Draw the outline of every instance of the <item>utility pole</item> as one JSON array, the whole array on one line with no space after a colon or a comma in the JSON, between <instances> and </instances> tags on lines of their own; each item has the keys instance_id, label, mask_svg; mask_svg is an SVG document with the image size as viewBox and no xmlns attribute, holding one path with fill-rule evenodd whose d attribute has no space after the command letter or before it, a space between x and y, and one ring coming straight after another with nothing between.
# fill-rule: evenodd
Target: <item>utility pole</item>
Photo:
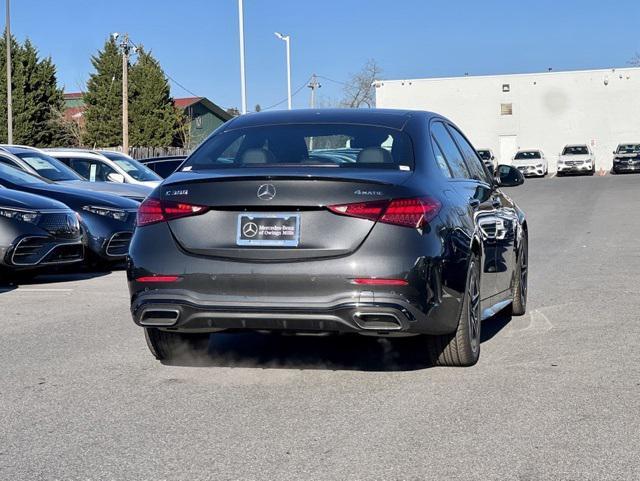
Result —
<instances>
[{"instance_id":1,"label":"utility pole","mask_svg":"<svg viewBox=\"0 0 640 481\"><path fill-rule=\"evenodd\" d=\"M311 80L307 87L311 89L310 106L312 109L315 108L315 93L316 89L320 88L321 84L317 81L317 77L315 73L312 76Z\"/></svg>"},{"instance_id":2,"label":"utility pole","mask_svg":"<svg viewBox=\"0 0 640 481\"><path fill-rule=\"evenodd\" d=\"M10 0L6 0L6 31L5 29L6 37L6 64L7 86L7 128L8 136L7 140L8 144L13 144L13 130L12 107L12 82L11 49L10 13Z\"/></svg>"},{"instance_id":3,"label":"utility pole","mask_svg":"<svg viewBox=\"0 0 640 481\"><path fill-rule=\"evenodd\" d=\"M245 70L245 56L244 31L243 0L238 0L239 26L240 55L240 63L241 85L241 113L246 115L247 111L246 81Z\"/></svg>"},{"instance_id":4,"label":"utility pole","mask_svg":"<svg viewBox=\"0 0 640 481\"><path fill-rule=\"evenodd\" d=\"M307 87L311 89L310 106L312 109L315 108L315 90L322 86L318 83L316 74L314 73L312 76L311 80L307 86ZM314 139L312 136L309 140L309 150L314 150Z\"/></svg>"},{"instance_id":5,"label":"utility pole","mask_svg":"<svg viewBox=\"0 0 640 481\"><path fill-rule=\"evenodd\" d=\"M122 147L123 153L128 155L129 149L128 118L128 70L129 56L133 48L134 54L135 50L129 40L129 35L125 33L119 45L122 53ZM119 36L118 32L111 35L115 41L120 37Z\"/></svg>"}]
</instances>

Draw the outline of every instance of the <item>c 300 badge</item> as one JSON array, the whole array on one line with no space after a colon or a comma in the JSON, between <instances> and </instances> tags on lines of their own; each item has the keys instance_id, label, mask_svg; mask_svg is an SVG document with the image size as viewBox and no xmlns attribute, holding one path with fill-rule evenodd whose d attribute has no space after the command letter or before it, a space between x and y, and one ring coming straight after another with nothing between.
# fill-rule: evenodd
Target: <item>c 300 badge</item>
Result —
<instances>
[{"instance_id":1,"label":"c 300 badge","mask_svg":"<svg viewBox=\"0 0 640 481\"><path fill-rule=\"evenodd\" d=\"M167 190L165 193L166 196L177 196L188 195L189 192L188 189L180 189L176 190Z\"/></svg>"}]
</instances>

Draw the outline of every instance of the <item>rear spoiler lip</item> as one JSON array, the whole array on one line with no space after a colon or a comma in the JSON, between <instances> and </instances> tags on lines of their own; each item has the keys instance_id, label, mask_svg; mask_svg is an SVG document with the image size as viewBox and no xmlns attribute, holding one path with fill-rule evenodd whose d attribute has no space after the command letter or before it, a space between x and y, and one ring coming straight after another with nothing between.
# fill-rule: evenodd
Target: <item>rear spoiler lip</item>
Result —
<instances>
[{"instance_id":1,"label":"rear spoiler lip","mask_svg":"<svg viewBox=\"0 0 640 481\"><path fill-rule=\"evenodd\" d=\"M399 185L403 184L413 175L414 171L406 171L402 174L409 174L400 182L394 182L371 178L365 175L361 178L353 177L318 175L311 174L305 175L285 174L277 175L243 175L221 176L194 177L180 178L180 177L163 182L163 186L168 186L211 182L236 181L251 181L262 180L266 181L283 180L323 180L337 182L354 182L367 183L377 185Z\"/></svg>"}]
</instances>

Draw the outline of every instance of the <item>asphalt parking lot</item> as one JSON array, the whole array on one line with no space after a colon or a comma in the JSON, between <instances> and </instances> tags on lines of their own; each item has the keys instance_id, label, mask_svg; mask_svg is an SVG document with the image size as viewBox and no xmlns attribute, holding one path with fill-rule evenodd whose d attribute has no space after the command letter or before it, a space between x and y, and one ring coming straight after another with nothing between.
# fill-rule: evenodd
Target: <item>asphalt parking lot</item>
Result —
<instances>
[{"instance_id":1,"label":"asphalt parking lot","mask_svg":"<svg viewBox=\"0 0 640 481\"><path fill-rule=\"evenodd\" d=\"M209 357L163 366L148 353L141 331L130 319L124 272L41 278L38 282L0 290L0 480L326 479L640 480L640 277L640 175L533 179L508 192L528 212L530 235L530 291L528 315L511 319L501 316L484 323L481 361L473 368L429 368L411 339L394 341L360 338L218 335L212 340Z\"/></svg>"}]
</instances>

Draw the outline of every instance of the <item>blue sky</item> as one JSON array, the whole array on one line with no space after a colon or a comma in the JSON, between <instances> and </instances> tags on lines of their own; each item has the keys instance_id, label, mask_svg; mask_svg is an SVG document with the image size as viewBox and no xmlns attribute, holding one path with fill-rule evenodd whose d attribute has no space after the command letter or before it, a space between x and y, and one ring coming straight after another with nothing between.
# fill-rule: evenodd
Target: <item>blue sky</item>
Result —
<instances>
[{"instance_id":1,"label":"blue sky","mask_svg":"<svg viewBox=\"0 0 640 481\"><path fill-rule=\"evenodd\" d=\"M640 48L640 1L542 0L531 1L473 0L448 1L414 0L245 0L245 16L248 98L250 110L258 102L263 108L286 98L285 44L273 36L275 30L292 36L293 88L300 86L313 72L343 82L369 58L375 58L384 70L382 79L407 78L541 71L550 67L559 70L623 66ZM50 55L57 66L59 80L68 92L82 90L91 71L90 56L99 49L110 32L128 32L134 41L152 50L168 74L197 95L206 96L223 107L240 106L237 0L12 0L12 31L21 40L30 36L43 55ZM342 86L324 79L319 94L322 102L339 101ZM310 89L304 88L294 99L294 107L308 106ZM191 95L174 84L173 95L179 97Z\"/></svg>"}]
</instances>

